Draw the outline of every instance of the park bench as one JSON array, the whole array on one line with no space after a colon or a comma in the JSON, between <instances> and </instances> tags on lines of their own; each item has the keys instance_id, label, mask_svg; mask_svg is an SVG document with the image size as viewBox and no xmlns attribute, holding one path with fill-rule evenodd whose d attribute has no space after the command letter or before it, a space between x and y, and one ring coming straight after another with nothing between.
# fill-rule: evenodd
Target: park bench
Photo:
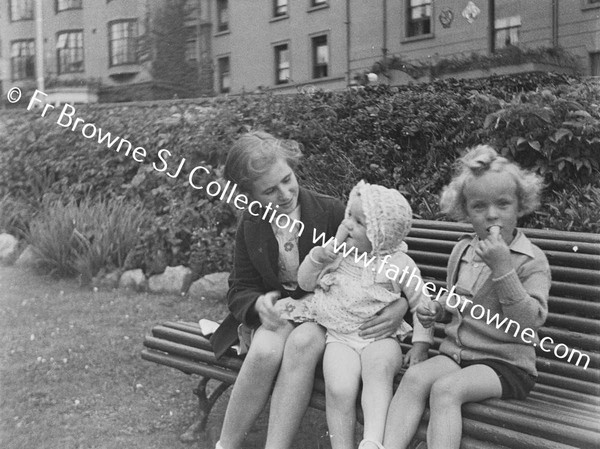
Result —
<instances>
[{"instance_id":1,"label":"park bench","mask_svg":"<svg viewBox=\"0 0 600 449\"><path fill-rule=\"evenodd\" d=\"M463 405L463 437L461 447L465 449L543 449L600 448L600 235L592 234L526 229L525 234L545 252L552 269L552 284L549 301L549 313L545 324L539 331L540 338L550 337L555 344L545 344L546 352L537 346L538 381L527 400L491 400ZM197 323L181 322L165 322L154 327L144 340L143 359L175 368L185 373L203 376L194 392L199 398L199 419L189 430L186 436L203 429L213 405L220 395L234 383L243 361L232 350L219 360L215 358L208 340L202 333ZM424 280L431 280L439 288L445 285L446 268L450 252L461 235L472 230L468 225L453 223L416 220L406 240L409 246L409 254L420 267ZM324 384L318 372L310 405L322 411L325 407ZM429 354L435 355L443 336L443 325L436 325L434 345ZM425 439L428 414L426 410L416 437L421 440ZM217 382L217 388L206 388L210 378ZM402 376L401 372L396 379L396 387ZM404 353L410 345L403 345Z\"/></svg>"}]
</instances>

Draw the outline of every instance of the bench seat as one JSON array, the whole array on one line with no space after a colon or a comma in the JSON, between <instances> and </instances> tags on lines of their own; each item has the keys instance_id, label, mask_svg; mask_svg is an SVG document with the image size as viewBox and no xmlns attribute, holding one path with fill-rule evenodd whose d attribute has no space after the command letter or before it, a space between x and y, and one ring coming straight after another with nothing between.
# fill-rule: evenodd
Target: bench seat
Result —
<instances>
[{"instance_id":1,"label":"bench seat","mask_svg":"<svg viewBox=\"0 0 600 449\"><path fill-rule=\"evenodd\" d=\"M549 337L555 343L546 345L547 353L537 346L538 383L525 401L492 399L463 405L463 436L461 448L496 448L535 449L598 448L600 439L600 235L526 229L525 234L546 253L552 269L552 284L549 301L549 314L546 322L539 332L540 338ZM198 422L186 432L187 438L204 427L212 406L218 397L234 382L243 360L231 349L221 360L216 360L208 341L202 334L198 324L183 322L165 322L154 327L146 337L141 355L143 359L180 370L185 373L203 376L195 392L199 398L200 414ZM468 225L417 220L406 240L409 246L409 254L421 269L424 280L434 282L438 288L445 285L446 266L450 252L461 235L472 230ZM318 372L310 405L322 411L325 407L324 385L322 374ZM556 345L566 345L570 351L576 350L570 364L566 355L561 359L553 355ZM436 324L434 343L429 356L437 355L437 349L444 336L443 325ZM424 415L416 439L425 439L428 417L428 410ZM207 384L209 379L217 380L220 386L208 393ZM395 379L396 387L403 374L403 370ZM587 356L576 365L580 353ZM411 347L403 343L403 353ZM562 346L559 356L565 351Z\"/></svg>"}]
</instances>

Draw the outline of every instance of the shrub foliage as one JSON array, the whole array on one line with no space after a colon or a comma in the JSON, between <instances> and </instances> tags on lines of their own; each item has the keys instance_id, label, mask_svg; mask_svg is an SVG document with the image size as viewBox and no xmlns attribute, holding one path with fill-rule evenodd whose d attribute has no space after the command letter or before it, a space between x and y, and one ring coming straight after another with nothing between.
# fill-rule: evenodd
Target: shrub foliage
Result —
<instances>
[{"instance_id":1,"label":"shrub foliage","mask_svg":"<svg viewBox=\"0 0 600 449\"><path fill-rule=\"evenodd\" d=\"M220 166L232 141L242 132L259 127L283 138L294 139L303 144L305 156L298 170L303 185L344 199L358 179L400 189L408 198L418 218L443 219L437 205L439 191L449 180L453 163L466 147L489 142L504 154L543 175L547 184L544 211L528 217L528 226L599 232L597 207L600 154L600 93L597 85L561 75L535 74L474 80L450 80L400 87L377 86L343 91L292 95L246 95L174 103L77 106L76 117L146 150L147 155L140 164L122 150L83 136L79 128L74 130L57 125L59 110L42 118L37 111L14 111L0 116L0 197L5 205L22 204L28 212L15 212L14 219L2 217L3 227L18 226L35 234L49 212L48 203L74 205L93 200L102 205L117 200L147 214L125 257L111 258L109 264L144 268L147 273L159 272L167 265L190 265L197 275L230 267L237 211L232 206L189 185L189 173L200 164L209 171L196 171L192 180L197 188L220 178ZM88 266L97 267L99 263L89 261Z\"/></svg>"}]
</instances>

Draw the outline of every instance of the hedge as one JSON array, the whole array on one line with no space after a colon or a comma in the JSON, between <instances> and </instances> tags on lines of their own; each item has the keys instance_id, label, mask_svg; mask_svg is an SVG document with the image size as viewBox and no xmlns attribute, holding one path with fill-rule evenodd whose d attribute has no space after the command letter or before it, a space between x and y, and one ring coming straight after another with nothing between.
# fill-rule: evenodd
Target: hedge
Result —
<instances>
[{"instance_id":1,"label":"hedge","mask_svg":"<svg viewBox=\"0 0 600 449\"><path fill-rule=\"evenodd\" d=\"M192 169L202 165L209 173L196 170L192 181L199 186L219 178L220 166L234 137L249 129L261 128L283 138L295 139L303 145L305 156L297 172L303 185L344 199L359 178L399 189L408 197L417 218L443 220L436 202L441 188L449 181L453 162L466 148L479 143L491 143L505 155L542 174L546 181L543 208L520 224L532 227L594 232L599 232L600 90L594 83L547 72L473 80L449 80L398 87L382 86L294 95L245 95L177 102L76 106L72 117L84 119L75 130L58 125L60 107L41 118L41 110L14 109L0 112L0 197L20 204L19 220L0 219L0 227L16 227L27 236L28 222L58 200L63 204L88 198L116 199L142 206L153 218L139 230L139 242L124 263L127 268L142 267L148 273L159 272L167 265L190 265L197 275L230 267L232 238L237 215L233 207L192 187L187 179ZM136 160L125 142L117 153L105 140L98 144L98 135L109 133L146 150L145 158L138 149Z\"/></svg>"}]
</instances>

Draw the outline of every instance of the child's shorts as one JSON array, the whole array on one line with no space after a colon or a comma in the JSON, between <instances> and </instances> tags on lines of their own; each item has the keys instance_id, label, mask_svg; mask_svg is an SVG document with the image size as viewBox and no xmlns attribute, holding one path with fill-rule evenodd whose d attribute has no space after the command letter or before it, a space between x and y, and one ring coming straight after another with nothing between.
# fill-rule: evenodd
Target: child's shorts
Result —
<instances>
[{"instance_id":1,"label":"child's shorts","mask_svg":"<svg viewBox=\"0 0 600 449\"><path fill-rule=\"evenodd\" d=\"M474 365L485 365L490 367L498 375L502 388L502 399L525 399L529 394L536 382L537 377L530 374L521 369L506 362L492 359L483 359L479 360L461 360L459 367L464 368ZM456 363L452 357L446 354L440 353L451 359Z\"/></svg>"}]
</instances>

